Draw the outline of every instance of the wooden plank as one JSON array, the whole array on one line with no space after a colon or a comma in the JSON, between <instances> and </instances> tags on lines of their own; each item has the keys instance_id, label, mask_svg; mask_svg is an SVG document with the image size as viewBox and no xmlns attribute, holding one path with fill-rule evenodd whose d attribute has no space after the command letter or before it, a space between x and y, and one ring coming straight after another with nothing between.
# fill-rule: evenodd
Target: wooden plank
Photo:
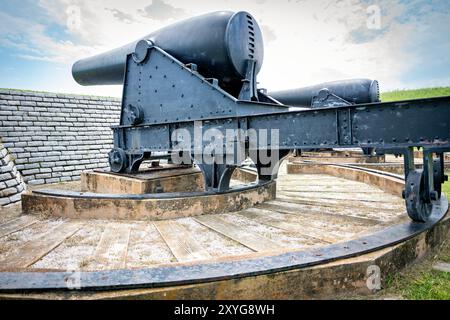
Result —
<instances>
[{"instance_id":1,"label":"wooden plank","mask_svg":"<svg viewBox=\"0 0 450 320\"><path fill-rule=\"evenodd\" d=\"M289 213L316 214L328 215L331 217L341 217L341 219L346 219L351 223L359 223L375 225L391 221L400 217L406 214L405 208L394 210L387 207L391 204L379 204L379 208L370 207L362 205L358 206L343 205L338 203L329 205L328 203L321 204L317 203L317 204L306 203L292 199L283 199L281 198L274 201L270 201L270 205L279 205L289 209ZM269 204L268 202L261 205Z\"/></svg>"},{"instance_id":2,"label":"wooden plank","mask_svg":"<svg viewBox=\"0 0 450 320\"><path fill-rule=\"evenodd\" d=\"M167 220L162 221L155 221L154 224L157 229L168 246L178 261L186 261L199 260L211 258L210 254L203 248L199 244L189 233L184 227L175 221Z\"/></svg>"},{"instance_id":3,"label":"wooden plank","mask_svg":"<svg viewBox=\"0 0 450 320\"><path fill-rule=\"evenodd\" d=\"M36 223L38 221L35 217L27 216L22 216L20 217L7 222L0 225L0 238L21 230L31 225Z\"/></svg>"},{"instance_id":4,"label":"wooden plank","mask_svg":"<svg viewBox=\"0 0 450 320\"><path fill-rule=\"evenodd\" d=\"M297 214L301 213L302 215L307 214L327 216L331 218L339 218L341 220L345 220L351 224L376 225L387 223L394 223L394 221L406 215L404 204L401 208L388 202L384 204L379 204L376 206L354 205L342 204L341 202L333 203L315 203L294 199L288 199L278 198L275 200L271 200L260 205L264 208L267 205L272 207L275 206L288 210L285 212Z\"/></svg>"},{"instance_id":5,"label":"wooden plank","mask_svg":"<svg viewBox=\"0 0 450 320\"><path fill-rule=\"evenodd\" d=\"M70 222L65 222L57 226L42 236L31 241L27 242L15 250L13 256L8 255L4 259L0 261L0 265L2 269L19 268L25 268L30 266L39 260L60 245L65 240L75 234L83 225L82 223L69 221Z\"/></svg>"},{"instance_id":6,"label":"wooden plank","mask_svg":"<svg viewBox=\"0 0 450 320\"><path fill-rule=\"evenodd\" d=\"M390 200L393 201L399 200L400 198L386 194L370 194L370 196L367 194L362 194L354 193L349 196L348 197L348 193L341 193L337 192L329 193L325 193L320 192L314 193L290 191L277 190L277 195L282 196L294 197L296 198L303 199L326 200L330 200L346 202L355 202L378 203L384 203Z\"/></svg>"},{"instance_id":7,"label":"wooden plank","mask_svg":"<svg viewBox=\"0 0 450 320\"><path fill-rule=\"evenodd\" d=\"M238 212L238 214L255 221L259 223L265 224L276 228L290 232L296 233L305 238L315 240L319 243L324 243L328 244L336 242L343 239L343 237L331 237L324 232L324 230L315 230L309 225L294 223L291 221L281 221L271 216L271 213L275 213L277 212L268 210L255 208L251 208L246 210ZM287 219L289 216L289 214L285 213L283 214Z\"/></svg>"},{"instance_id":8,"label":"wooden plank","mask_svg":"<svg viewBox=\"0 0 450 320\"><path fill-rule=\"evenodd\" d=\"M304 179L300 177L296 179L292 179L286 178L288 176L283 176L282 180L279 182L283 185L298 185L302 186L313 185L319 186L334 185L342 186L347 185L354 185L352 186L361 185L368 185L361 182L346 180L338 180L334 179L320 180Z\"/></svg>"},{"instance_id":9,"label":"wooden plank","mask_svg":"<svg viewBox=\"0 0 450 320\"><path fill-rule=\"evenodd\" d=\"M345 179L336 177L331 175L323 174L306 174L300 173L298 174L288 174L284 176L283 175L283 180L299 180L306 181L304 180L313 181L327 180L340 181L346 181Z\"/></svg>"},{"instance_id":10,"label":"wooden plank","mask_svg":"<svg viewBox=\"0 0 450 320\"><path fill-rule=\"evenodd\" d=\"M128 247L131 230L131 226L129 225L118 223L110 223L105 229L95 251L93 260L105 265L109 269L114 269L125 268L127 259Z\"/></svg>"},{"instance_id":11,"label":"wooden plank","mask_svg":"<svg viewBox=\"0 0 450 320\"><path fill-rule=\"evenodd\" d=\"M356 208L358 207L341 206L341 208L337 208L336 206L313 205L289 200L277 199L258 205L259 208L274 210L280 212L308 216L313 219L319 216L331 219L337 219L343 222L351 224L356 224L370 226L377 225L383 223L384 221L380 219L374 218L374 216L379 216L380 209L374 210L370 210L366 207ZM345 208L348 210L343 210Z\"/></svg>"},{"instance_id":12,"label":"wooden plank","mask_svg":"<svg viewBox=\"0 0 450 320\"><path fill-rule=\"evenodd\" d=\"M389 202L378 202L378 203L358 201L342 201L334 199L317 199L303 198L292 196L288 196L277 193L276 200L284 202L296 203L301 205L313 207L345 208L356 209L360 208L366 210L370 210L379 212L381 210L384 212L396 212L396 213L405 211L405 207L403 203L402 204Z\"/></svg>"},{"instance_id":13,"label":"wooden plank","mask_svg":"<svg viewBox=\"0 0 450 320\"><path fill-rule=\"evenodd\" d=\"M342 187L348 185L356 185L361 184L357 182L353 183L349 183L345 181L327 180L303 180L299 179L291 180L285 180L283 175L282 181L280 181L281 185L284 186L301 186L306 187L310 185L321 187L332 185L340 186Z\"/></svg>"},{"instance_id":14,"label":"wooden plank","mask_svg":"<svg viewBox=\"0 0 450 320\"><path fill-rule=\"evenodd\" d=\"M269 251L276 250L284 248L273 241L257 234L252 233L242 227L228 222L217 216L209 215L201 216L194 218L198 222L208 227L225 236L230 238L255 251Z\"/></svg>"},{"instance_id":15,"label":"wooden plank","mask_svg":"<svg viewBox=\"0 0 450 320\"><path fill-rule=\"evenodd\" d=\"M434 270L440 271L448 273L450 273L450 263L440 262L437 263L433 265L433 267Z\"/></svg>"},{"instance_id":16,"label":"wooden plank","mask_svg":"<svg viewBox=\"0 0 450 320\"><path fill-rule=\"evenodd\" d=\"M376 190L368 188L364 189L358 187L356 192L354 188L346 186L342 187L343 188L332 186L324 186L320 187L306 186L277 186L277 191L294 192L302 193L304 194L317 193L321 194L332 193L347 194L345 193L353 194L357 193L360 194L384 194L384 192L380 190Z\"/></svg>"}]
</instances>

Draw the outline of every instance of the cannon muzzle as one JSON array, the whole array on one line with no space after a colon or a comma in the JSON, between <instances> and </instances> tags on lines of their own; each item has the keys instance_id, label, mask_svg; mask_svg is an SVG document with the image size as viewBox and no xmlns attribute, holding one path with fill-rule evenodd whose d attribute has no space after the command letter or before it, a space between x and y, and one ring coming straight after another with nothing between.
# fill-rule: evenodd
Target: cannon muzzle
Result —
<instances>
[{"instance_id":1,"label":"cannon muzzle","mask_svg":"<svg viewBox=\"0 0 450 320\"><path fill-rule=\"evenodd\" d=\"M330 94L343 100L344 100L350 104L357 104L377 102L380 102L379 91L379 85L377 80L363 79L351 79L324 83L308 87L272 92L268 93L268 95L281 102L289 106L302 107L315 107L324 106L320 102ZM324 98L320 97L324 93Z\"/></svg>"},{"instance_id":2,"label":"cannon muzzle","mask_svg":"<svg viewBox=\"0 0 450 320\"><path fill-rule=\"evenodd\" d=\"M149 40L154 44L185 64L192 63L196 64L200 74L207 78L217 78L222 85L238 85L245 76L247 60L251 59L256 61L255 68L256 74L260 70L263 59L263 43L261 31L256 21L249 13L241 11L236 13L227 11L221 11L202 15L175 23L152 33L136 41L116 49L88 58L77 61L73 66L72 73L75 80L82 85L106 85L123 83L126 60L127 55L134 52L137 43L141 40Z\"/></svg>"}]
</instances>

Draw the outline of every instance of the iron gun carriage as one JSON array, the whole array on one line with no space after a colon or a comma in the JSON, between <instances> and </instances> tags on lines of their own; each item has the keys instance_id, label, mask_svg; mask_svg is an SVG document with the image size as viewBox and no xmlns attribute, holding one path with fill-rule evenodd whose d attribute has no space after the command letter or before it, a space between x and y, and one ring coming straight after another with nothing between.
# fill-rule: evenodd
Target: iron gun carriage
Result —
<instances>
[{"instance_id":1,"label":"iron gun carriage","mask_svg":"<svg viewBox=\"0 0 450 320\"><path fill-rule=\"evenodd\" d=\"M120 124L113 127L114 147L109 156L111 170L115 172L136 172L143 160L150 159L158 152L167 152L183 164L193 160L202 171L208 192L226 192L230 187L231 174L247 157L251 158L257 169L260 183L276 179L279 162L292 150L323 148L380 148L385 153L403 154L405 161L405 199L409 216L416 221L425 221L431 213L433 202L441 197L441 184L445 181L444 168L444 153L450 150L450 97L383 103L379 101L378 82L370 80L356 80L324 84L304 89L270 93L257 87L257 75L262 66L264 51L262 35L256 19L247 12L215 12L176 23L118 49L76 62L73 67L73 78L82 85L123 84L123 93ZM422 147L424 151L424 170L414 169L413 147Z\"/></svg>"}]
</instances>

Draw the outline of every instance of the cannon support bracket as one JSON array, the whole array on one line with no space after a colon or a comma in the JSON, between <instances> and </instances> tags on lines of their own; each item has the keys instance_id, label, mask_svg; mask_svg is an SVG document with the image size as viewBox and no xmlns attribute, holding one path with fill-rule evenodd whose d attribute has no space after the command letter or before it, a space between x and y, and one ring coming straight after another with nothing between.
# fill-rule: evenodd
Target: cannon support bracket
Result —
<instances>
[{"instance_id":1,"label":"cannon support bracket","mask_svg":"<svg viewBox=\"0 0 450 320\"><path fill-rule=\"evenodd\" d=\"M148 40L141 40L137 44L134 52L127 56L122 103L122 110L119 126L113 127L114 139L114 147L109 156L110 167L113 172L125 172L129 173L138 171L141 162L156 157L152 153L171 150L179 141L171 141L171 135L177 127L168 124L236 116L286 110L286 106L277 103L256 90L256 60L247 59L247 69L246 76L242 83L242 88L239 102L248 101L258 101L259 97L265 98L268 103L254 104L237 103L238 100L220 87L217 79L203 77L197 70L196 64L190 63L184 64ZM202 168L208 189L228 189L229 181L228 175L223 172L233 172L230 168L239 164L234 162L231 166L225 167L215 164L210 167L204 164ZM150 126L160 127L157 131L146 134L146 129Z\"/></svg>"},{"instance_id":2,"label":"cannon support bracket","mask_svg":"<svg viewBox=\"0 0 450 320\"><path fill-rule=\"evenodd\" d=\"M324 89L320 90L317 96L313 96L311 103L311 108L337 107L342 107L351 105L352 103L349 102L335 94L325 87Z\"/></svg>"},{"instance_id":3,"label":"cannon support bracket","mask_svg":"<svg viewBox=\"0 0 450 320\"><path fill-rule=\"evenodd\" d=\"M245 79L242 80L242 87L239 96L239 100L258 101L258 96L256 78L256 60L252 59L248 59L246 62L246 74Z\"/></svg>"}]
</instances>

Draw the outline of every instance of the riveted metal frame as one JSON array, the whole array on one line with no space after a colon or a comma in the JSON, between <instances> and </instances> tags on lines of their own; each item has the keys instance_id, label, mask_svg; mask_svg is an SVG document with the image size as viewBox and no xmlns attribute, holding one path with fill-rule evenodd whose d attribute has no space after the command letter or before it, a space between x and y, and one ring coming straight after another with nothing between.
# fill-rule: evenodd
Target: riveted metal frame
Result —
<instances>
[{"instance_id":1,"label":"riveted metal frame","mask_svg":"<svg viewBox=\"0 0 450 320\"><path fill-rule=\"evenodd\" d=\"M195 65L185 65L160 48L150 45L144 59L137 61L129 54L127 59L120 126L113 127L115 148L124 150L128 156L127 172L137 171L141 162L152 157L152 153L180 151L176 149L183 138L173 134L175 130L182 129L194 138L196 128L212 128L224 137L223 146L245 146L245 154L267 150L281 154L276 163L291 150L323 148L351 148L358 147L371 150L375 148L405 154L406 178L413 167L412 147L425 147L425 193L426 202L435 197L433 188L432 161L431 151L439 155L450 150L450 97L445 97L384 103L375 103L307 109L291 108L267 97L260 91L254 92L248 100L238 100L222 89L217 79L206 79L196 71ZM204 175L206 190L220 192L227 190L232 171L241 164L237 158L234 162L223 164L219 162L210 164L198 163ZM280 140L274 145L249 144L246 134L227 142L227 129L263 130L267 131L267 141L272 141L272 134L277 134ZM190 146L185 144L181 151L195 159L201 159L210 143L202 140L200 146L195 146L192 138ZM276 173L266 176L261 176L262 165L255 159L260 181L275 179ZM125 115L127 109L139 110L139 124L129 122L135 118ZM260 102L256 100L255 93L260 97Z\"/></svg>"}]
</instances>

